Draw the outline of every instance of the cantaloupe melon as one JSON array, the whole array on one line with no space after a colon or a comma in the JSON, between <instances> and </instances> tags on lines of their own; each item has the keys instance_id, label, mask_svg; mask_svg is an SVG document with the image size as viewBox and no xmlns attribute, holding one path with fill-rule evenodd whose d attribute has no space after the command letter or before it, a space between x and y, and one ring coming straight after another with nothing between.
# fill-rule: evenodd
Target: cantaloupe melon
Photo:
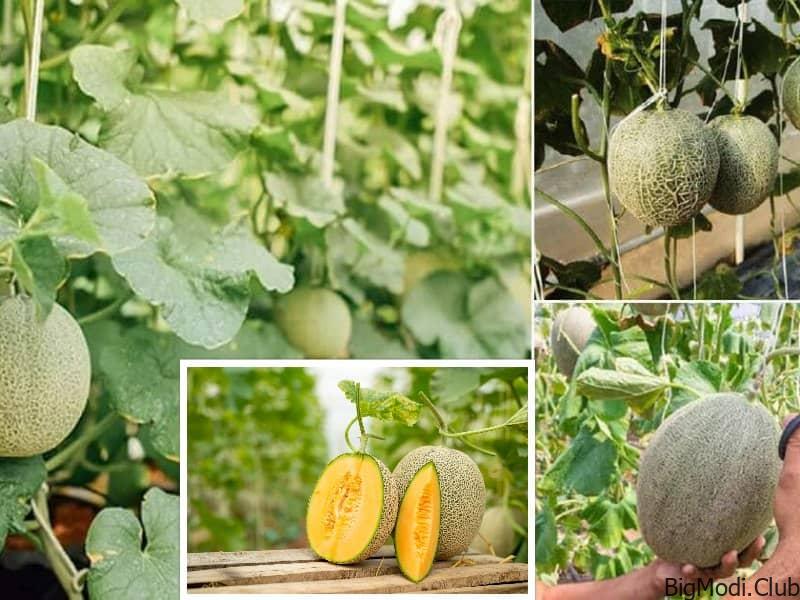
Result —
<instances>
[{"instance_id":1,"label":"cantaloupe melon","mask_svg":"<svg viewBox=\"0 0 800 600\"><path fill-rule=\"evenodd\" d=\"M339 295L329 289L301 286L281 298L276 305L276 321L290 343L304 354L308 358L323 359L346 358L352 331L352 321L348 305Z\"/></svg>"},{"instance_id":2,"label":"cantaloupe melon","mask_svg":"<svg viewBox=\"0 0 800 600\"><path fill-rule=\"evenodd\" d=\"M783 104L785 112L790 121L796 128L800 129L800 57L793 62L784 75L783 84Z\"/></svg>"},{"instance_id":3,"label":"cantaloupe melon","mask_svg":"<svg viewBox=\"0 0 800 600\"><path fill-rule=\"evenodd\" d=\"M513 553L522 538L513 527L512 520L523 528L527 525L525 515L520 509L510 509L500 506L493 506L486 510L478 533L469 547L481 553L488 554L493 553L497 556L503 558Z\"/></svg>"},{"instance_id":4,"label":"cantaloupe melon","mask_svg":"<svg viewBox=\"0 0 800 600\"><path fill-rule=\"evenodd\" d=\"M432 461L420 468L411 480L402 498L398 514L395 532L395 548L398 565L405 576L417 583L427 576L431 569L436 555L441 521L441 491L439 477Z\"/></svg>"},{"instance_id":5,"label":"cantaloupe melon","mask_svg":"<svg viewBox=\"0 0 800 600\"><path fill-rule=\"evenodd\" d=\"M722 213L735 215L747 213L759 206L772 191L778 170L779 148L776 139L766 124L756 117L744 115L726 115L714 119L710 124L710 130L713 134L720 156L720 167L715 188L709 203Z\"/></svg>"},{"instance_id":6,"label":"cantaloupe melon","mask_svg":"<svg viewBox=\"0 0 800 600\"><path fill-rule=\"evenodd\" d=\"M681 303L655 302L634 302L629 305L637 312L643 315L653 317L662 317L670 313L676 313Z\"/></svg>"},{"instance_id":7,"label":"cantaloupe melon","mask_svg":"<svg viewBox=\"0 0 800 600\"><path fill-rule=\"evenodd\" d=\"M559 371L567 377L571 377L579 357L596 327L593 317L587 309L579 306L573 306L558 313L553 320L550 337L550 344L552 353Z\"/></svg>"},{"instance_id":8,"label":"cantaloupe melon","mask_svg":"<svg viewBox=\"0 0 800 600\"><path fill-rule=\"evenodd\" d=\"M646 225L667 227L682 224L697 215L710 198L716 184L720 161L718 149L710 132L696 116L684 110L657 110L639 112L616 126L610 141L608 163L611 187L620 203Z\"/></svg>"},{"instance_id":9,"label":"cantaloupe melon","mask_svg":"<svg viewBox=\"0 0 800 600\"><path fill-rule=\"evenodd\" d=\"M724 554L732 550L741 551L762 534L772 520L772 507L781 466L777 451L780 433L776 420L762 405L749 403L742 395L731 393L712 394L680 408L659 427L641 458L637 485L638 513L642 535L656 555L667 561L705 568L718 564Z\"/></svg>"},{"instance_id":10,"label":"cantaloupe melon","mask_svg":"<svg viewBox=\"0 0 800 600\"><path fill-rule=\"evenodd\" d=\"M332 563L343 564L355 563L370 557L386 542L395 524L398 506L398 492L396 483L387 467L379 460L368 454L350 453L338 456L327 465L316 485L309 501L306 522L307 535L310 547L318 556Z\"/></svg>"},{"instance_id":11,"label":"cantaloupe melon","mask_svg":"<svg viewBox=\"0 0 800 600\"><path fill-rule=\"evenodd\" d=\"M405 500L412 482L423 467L430 464L435 471L440 503L438 531L438 543L433 558L444 559L462 553L466 550L480 527L485 501L485 485L479 469L473 460L463 452L439 446L423 446L409 453L401 460L393 471L401 496ZM433 552L434 536L403 539L404 534L413 534L416 528L407 522L402 509L395 532L395 547L407 548L417 543L416 556L428 557ZM429 488L433 480L432 476L422 476L418 480L420 487ZM431 511L425 520L430 520L435 511ZM425 570L423 566L413 571L417 573ZM419 502L409 500L414 507ZM427 496L435 499L436 495L432 493Z\"/></svg>"},{"instance_id":12,"label":"cantaloupe melon","mask_svg":"<svg viewBox=\"0 0 800 600\"><path fill-rule=\"evenodd\" d=\"M64 308L56 304L44 322L38 320L35 303L28 297L16 296L0 301L0 457L29 457L51 450L63 441L77 424L86 406L91 382L91 363L88 347L80 326Z\"/></svg>"}]
</instances>

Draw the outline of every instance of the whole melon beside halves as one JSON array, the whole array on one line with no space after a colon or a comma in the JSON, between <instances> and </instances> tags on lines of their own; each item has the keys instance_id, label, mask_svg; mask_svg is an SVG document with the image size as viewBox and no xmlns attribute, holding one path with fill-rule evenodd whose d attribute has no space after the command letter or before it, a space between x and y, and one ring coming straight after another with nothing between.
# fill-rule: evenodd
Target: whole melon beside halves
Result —
<instances>
[{"instance_id":1,"label":"whole melon beside halves","mask_svg":"<svg viewBox=\"0 0 800 600\"><path fill-rule=\"evenodd\" d=\"M742 551L764 532L772 520L773 502L781 467L778 451L780 431L775 418L762 405L749 403L741 394L723 393L710 395L684 406L662 423L642 455L637 485L638 513L642 536L658 557L671 562L706 568L719 564L723 555L731 550Z\"/></svg>"},{"instance_id":2,"label":"whole melon beside halves","mask_svg":"<svg viewBox=\"0 0 800 600\"><path fill-rule=\"evenodd\" d=\"M325 359L346 358L352 331L352 321L348 305L338 294L329 289L301 286L279 299L276 305L276 322L290 343L304 354L306 358Z\"/></svg>"},{"instance_id":3,"label":"whole melon beside halves","mask_svg":"<svg viewBox=\"0 0 800 600\"><path fill-rule=\"evenodd\" d=\"M796 128L800 129L800 57L791 64L783 78L783 105L787 116L791 122Z\"/></svg>"},{"instance_id":4,"label":"whole melon beside halves","mask_svg":"<svg viewBox=\"0 0 800 600\"><path fill-rule=\"evenodd\" d=\"M710 130L713 134L720 154L720 167L717 182L709 203L716 209L726 214L737 215L747 213L759 206L772 191L778 170L779 156L779 148L775 138L767 125L757 118L744 115L726 115L714 119L710 124Z\"/></svg>"},{"instance_id":5,"label":"whole melon beside halves","mask_svg":"<svg viewBox=\"0 0 800 600\"><path fill-rule=\"evenodd\" d=\"M524 528L526 524L525 514L519 509L507 509L501 506L493 506L486 510L478 533L470 545L472 549L484 554L489 554L492 550L496 556L503 558L511 554L517 546L521 538L514 528L511 520Z\"/></svg>"},{"instance_id":6,"label":"whole melon beside halves","mask_svg":"<svg viewBox=\"0 0 800 600\"><path fill-rule=\"evenodd\" d=\"M41 454L58 446L71 432L78 422L86 406L91 382L91 362L87 343L80 327L70 313L56 303L43 323L38 318L35 303L28 297L16 296L0 301L0 457L27 457Z\"/></svg>"},{"instance_id":7,"label":"whole melon beside halves","mask_svg":"<svg viewBox=\"0 0 800 600\"><path fill-rule=\"evenodd\" d=\"M697 215L710 198L716 184L720 161L717 147L712 135L700 119L691 113L680 109L668 110L657 109L652 111L644 111L627 118L616 127L610 140L608 164L611 187L620 203L645 225L669 227L682 224Z\"/></svg>"},{"instance_id":8,"label":"whole melon beside halves","mask_svg":"<svg viewBox=\"0 0 800 600\"><path fill-rule=\"evenodd\" d=\"M566 376L571 377L580 354L587 344L590 337L596 328L596 324L590 312L585 308L578 306L573 306L558 313L553 321L550 336L551 350L557 365L559 372Z\"/></svg>"},{"instance_id":9,"label":"whole melon beside halves","mask_svg":"<svg viewBox=\"0 0 800 600\"><path fill-rule=\"evenodd\" d=\"M479 529L485 508L485 485L478 466L468 455L457 450L436 446L424 446L411 451L398 463L393 472L401 497L394 537L397 560L402 571L410 580L419 581L427 575L435 559L445 559L465 552Z\"/></svg>"}]
</instances>

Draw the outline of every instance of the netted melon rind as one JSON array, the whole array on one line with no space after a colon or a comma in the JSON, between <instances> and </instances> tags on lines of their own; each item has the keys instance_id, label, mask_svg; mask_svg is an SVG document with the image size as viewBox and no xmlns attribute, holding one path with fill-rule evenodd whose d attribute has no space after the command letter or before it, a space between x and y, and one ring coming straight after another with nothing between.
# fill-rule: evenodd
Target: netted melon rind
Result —
<instances>
[{"instance_id":1,"label":"netted melon rind","mask_svg":"<svg viewBox=\"0 0 800 600\"><path fill-rule=\"evenodd\" d=\"M783 94L782 92L784 110L791 123L800 130L800 58L797 58L787 70L783 80Z\"/></svg>"},{"instance_id":2,"label":"netted melon rind","mask_svg":"<svg viewBox=\"0 0 800 600\"><path fill-rule=\"evenodd\" d=\"M38 455L57 447L72 431L83 413L88 398L91 380L91 363L87 343L79 325L65 309L56 304L44 322L38 322L35 303L28 297L16 296L0 302L0 457L26 457Z\"/></svg>"},{"instance_id":3,"label":"netted melon rind","mask_svg":"<svg viewBox=\"0 0 800 600\"><path fill-rule=\"evenodd\" d=\"M746 115L726 115L714 119L710 124L710 130L713 134L720 154L720 167L717 182L709 204L722 213L734 215L745 214L758 207L772 191L778 170L779 152L777 141L767 125L755 117Z\"/></svg>"},{"instance_id":4,"label":"netted melon rind","mask_svg":"<svg viewBox=\"0 0 800 600\"><path fill-rule=\"evenodd\" d=\"M696 116L684 110L665 110L643 111L628 118L618 125L610 139L608 165L611 187L620 203L645 225L669 227L684 223L698 214L713 192L719 168L719 154L711 133Z\"/></svg>"},{"instance_id":5,"label":"netted melon rind","mask_svg":"<svg viewBox=\"0 0 800 600\"><path fill-rule=\"evenodd\" d=\"M642 455L637 485L638 513L642 535L655 554L666 561L705 568L717 565L724 554L732 550L741 551L762 534L772 520L772 508L781 466L777 451L780 433L775 419L761 404L751 404L739 393L711 394L678 410L660 426Z\"/></svg>"},{"instance_id":6,"label":"netted melon rind","mask_svg":"<svg viewBox=\"0 0 800 600\"><path fill-rule=\"evenodd\" d=\"M441 494L441 507L439 540L436 559L445 559L465 552L480 528L485 506L485 485L479 468L469 456L457 450L436 446L423 446L409 453L398 463L393 472L402 498L415 474L428 463L432 462L438 475Z\"/></svg>"}]
</instances>

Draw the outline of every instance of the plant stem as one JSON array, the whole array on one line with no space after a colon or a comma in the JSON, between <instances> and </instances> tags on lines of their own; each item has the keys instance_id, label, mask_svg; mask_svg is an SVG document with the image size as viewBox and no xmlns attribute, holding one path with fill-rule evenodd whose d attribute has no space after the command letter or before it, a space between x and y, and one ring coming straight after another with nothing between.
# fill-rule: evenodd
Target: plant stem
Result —
<instances>
[{"instance_id":1,"label":"plant stem","mask_svg":"<svg viewBox=\"0 0 800 600\"><path fill-rule=\"evenodd\" d=\"M52 472L62 466L72 458L72 457L86 448L112 425L117 417L117 413L111 412L103 417L100 421L97 421L83 431L80 437L51 458L46 461L45 465L48 472Z\"/></svg>"},{"instance_id":2,"label":"plant stem","mask_svg":"<svg viewBox=\"0 0 800 600\"><path fill-rule=\"evenodd\" d=\"M345 430L345 435L344 433L346 443L349 449L354 453L358 453L358 451L352 443L349 438L349 432L352 426L359 420L355 416L348 424Z\"/></svg>"},{"instance_id":3,"label":"plant stem","mask_svg":"<svg viewBox=\"0 0 800 600\"><path fill-rule=\"evenodd\" d=\"M25 96L25 118L30 121L35 121L36 117L40 65L41 57L41 43L44 14L44 0L34 0L32 28L28 40L28 57Z\"/></svg>"},{"instance_id":4,"label":"plant stem","mask_svg":"<svg viewBox=\"0 0 800 600\"><path fill-rule=\"evenodd\" d=\"M603 131L600 154L602 157L601 172L603 184L603 188L609 215L611 246L611 262L615 285L615 295L617 299L623 299L622 284L621 258L619 254L618 227L610 186L608 163L608 146L609 142L608 135L610 124L611 102L611 93L610 76L611 64L610 59L606 57L604 69L603 96L602 108L603 118Z\"/></svg>"},{"instance_id":5,"label":"plant stem","mask_svg":"<svg viewBox=\"0 0 800 600\"><path fill-rule=\"evenodd\" d=\"M69 600L83 600L82 585L78 586L79 573L59 542L52 529L49 518L49 513L47 505L47 485L43 484L31 501L31 506L34 517L39 527L35 533L42 544L44 553Z\"/></svg>"},{"instance_id":6,"label":"plant stem","mask_svg":"<svg viewBox=\"0 0 800 600\"><path fill-rule=\"evenodd\" d=\"M613 262L610 250L604 244L588 223L576 212L560 201L540 189L536 189L536 194L545 201L554 206L567 216L575 221L587 234L592 240L603 258L609 262Z\"/></svg>"},{"instance_id":7,"label":"plant stem","mask_svg":"<svg viewBox=\"0 0 800 600\"><path fill-rule=\"evenodd\" d=\"M425 393L421 392L419 394L420 397L432 413L439 426L439 433L446 437L450 437L448 427L438 410ZM496 453L493 452L480 447L465 439L461 439L460 441L472 449L491 456L496 456Z\"/></svg>"},{"instance_id":8,"label":"plant stem","mask_svg":"<svg viewBox=\"0 0 800 600\"><path fill-rule=\"evenodd\" d=\"M123 304L129 300L132 296L129 294L118 298L110 304L95 312L84 316L78 319L78 323L83 326L102 320L114 314Z\"/></svg>"},{"instance_id":9,"label":"plant stem","mask_svg":"<svg viewBox=\"0 0 800 600\"><path fill-rule=\"evenodd\" d=\"M347 0L336 0L329 69L329 74L321 166L321 176L326 186L331 187L333 183L335 160L336 138L342 69Z\"/></svg>"}]
</instances>

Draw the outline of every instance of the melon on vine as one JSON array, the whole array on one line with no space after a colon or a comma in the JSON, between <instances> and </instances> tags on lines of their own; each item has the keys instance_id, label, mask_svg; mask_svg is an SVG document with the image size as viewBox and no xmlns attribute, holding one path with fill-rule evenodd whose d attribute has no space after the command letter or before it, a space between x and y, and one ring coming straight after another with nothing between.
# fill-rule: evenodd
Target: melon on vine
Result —
<instances>
[{"instance_id":1,"label":"melon on vine","mask_svg":"<svg viewBox=\"0 0 800 600\"><path fill-rule=\"evenodd\" d=\"M732 550L741 552L763 533L773 519L773 503L781 467L778 451L780 431L776 420L763 405L749 402L740 394L720 393L706 396L679 409L660 426L642 455L637 484L638 514L642 536L658 557L671 562L706 568L717 565L724 554Z\"/></svg>"},{"instance_id":2,"label":"melon on vine","mask_svg":"<svg viewBox=\"0 0 800 600\"><path fill-rule=\"evenodd\" d=\"M796 128L800 129L800 58L797 58L791 65L786 72L783 79L783 105L785 113L791 122Z\"/></svg>"},{"instance_id":3,"label":"melon on vine","mask_svg":"<svg viewBox=\"0 0 800 600\"><path fill-rule=\"evenodd\" d=\"M759 206L772 191L778 170L779 152L777 141L767 125L753 116L741 115L724 115L711 121L709 130L713 133L720 157L720 167L716 185L709 204L724 214L738 215L747 213Z\"/></svg>"},{"instance_id":4,"label":"melon on vine","mask_svg":"<svg viewBox=\"0 0 800 600\"><path fill-rule=\"evenodd\" d=\"M703 206L710 198L716 184L720 160L717 146L711 133L695 115L680 109L658 109L651 111L643 111L627 118L616 127L610 140L608 162L611 187L620 203L645 225L668 227L682 224L699 214Z\"/></svg>"},{"instance_id":5,"label":"melon on vine","mask_svg":"<svg viewBox=\"0 0 800 600\"><path fill-rule=\"evenodd\" d=\"M308 358L323 359L346 358L352 331L352 321L348 305L339 295L329 289L301 286L281 298L276 305L276 321L290 343Z\"/></svg>"},{"instance_id":6,"label":"melon on vine","mask_svg":"<svg viewBox=\"0 0 800 600\"><path fill-rule=\"evenodd\" d=\"M516 508L510 509L500 506L493 506L486 510L478 533L470 545L472 549L484 554L494 553L498 557L503 558L513 553L522 538L513 525L512 521L522 528L526 527L527 520L524 512Z\"/></svg>"},{"instance_id":7,"label":"melon on vine","mask_svg":"<svg viewBox=\"0 0 800 600\"><path fill-rule=\"evenodd\" d=\"M78 422L86 406L91 382L91 359L86 341L78 322L62 307L56 304L43 322L38 318L36 305L32 299L22 296L15 296L0 301L0 457L29 457L49 451L59 445L72 431Z\"/></svg>"},{"instance_id":8,"label":"melon on vine","mask_svg":"<svg viewBox=\"0 0 800 600\"><path fill-rule=\"evenodd\" d=\"M596 324L590 311L580 306L572 306L567 309L559 312L553 320L550 337L551 350L559 372L566 376L571 377L579 357L590 337L596 328Z\"/></svg>"}]
</instances>

